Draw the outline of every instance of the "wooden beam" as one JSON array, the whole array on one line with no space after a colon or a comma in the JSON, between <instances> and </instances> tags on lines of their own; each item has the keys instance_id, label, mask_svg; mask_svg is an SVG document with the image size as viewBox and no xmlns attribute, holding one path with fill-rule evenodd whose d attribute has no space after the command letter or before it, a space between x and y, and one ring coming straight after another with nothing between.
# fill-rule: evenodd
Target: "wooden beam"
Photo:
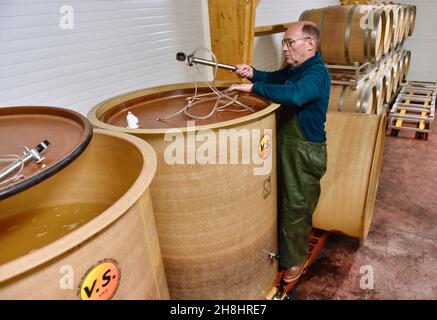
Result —
<instances>
[{"instance_id":1,"label":"wooden beam","mask_svg":"<svg viewBox=\"0 0 437 320\"><path fill-rule=\"evenodd\" d=\"M288 23L285 23L272 25L262 26L255 27L255 33L254 31L255 36L260 36L278 33L285 32L292 23L292 22Z\"/></svg>"},{"instance_id":2,"label":"wooden beam","mask_svg":"<svg viewBox=\"0 0 437 320\"><path fill-rule=\"evenodd\" d=\"M256 0L208 0L209 17L211 41L211 47L219 62L234 65L240 63L253 64L254 30L256 6ZM217 74L217 80L226 80L239 81L235 74L225 70L219 70Z\"/></svg>"}]
</instances>

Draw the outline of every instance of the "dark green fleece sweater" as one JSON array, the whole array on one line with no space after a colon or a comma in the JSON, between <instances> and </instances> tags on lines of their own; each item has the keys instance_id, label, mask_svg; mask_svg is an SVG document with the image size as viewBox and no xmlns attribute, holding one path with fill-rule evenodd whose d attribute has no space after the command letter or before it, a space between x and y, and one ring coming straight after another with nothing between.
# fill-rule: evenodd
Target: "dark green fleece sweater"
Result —
<instances>
[{"instance_id":1,"label":"dark green fleece sweater","mask_svg":"<svg viewBox=\"0 0 437 320\"><path fill-rule=\"evenodd\" d=\"M254 84L253 85L252 91L258 95L266 98L276 103L281 104L284 109L293 108L301 127L305 134L308 141L323 143L326 139L325 125L330 93L330 77L329 72L325 66L319 53L318 53L297 67L288 66L280 70L272 72L265 72L254 69L254 74L251 80Z\"/></svg>"}]
</instances>

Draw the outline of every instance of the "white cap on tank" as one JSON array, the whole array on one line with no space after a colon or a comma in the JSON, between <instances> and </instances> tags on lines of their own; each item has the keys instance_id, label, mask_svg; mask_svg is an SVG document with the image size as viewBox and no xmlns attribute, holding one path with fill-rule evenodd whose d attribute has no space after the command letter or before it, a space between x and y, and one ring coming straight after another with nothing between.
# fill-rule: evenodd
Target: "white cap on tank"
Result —
<instances>
[{"instance_id":1,"label":"white cap on tank","mask_svg":"<svg viewBox=\"0 0 437 320\"><path fill-rule=\"evenodd\" d=\"M133 128L131 129L138 128L139 128L138 124L139 122L138 117L136 117L133 113L129 111L127 117L126 117L128 125L127 128Z\"/></svg>"}]
</instances>

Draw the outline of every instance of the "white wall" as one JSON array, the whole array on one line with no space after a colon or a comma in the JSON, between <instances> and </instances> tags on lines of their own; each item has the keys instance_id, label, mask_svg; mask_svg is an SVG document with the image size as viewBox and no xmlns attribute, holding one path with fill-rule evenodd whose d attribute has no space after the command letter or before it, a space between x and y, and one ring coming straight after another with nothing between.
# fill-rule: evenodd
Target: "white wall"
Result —
<instances>
[{"instance_id":1,"label":"white wall","mask_svg":"<svg viewBox=\"0 0 437 320\"><path fill-rule=\"evenodd\" d=\"M184 64L175 60L176 52L204 46L209 42L209 31L204 21L206 0L31 0L0 0L0 106L25 105L45 105L62 106L85 113L98 102L120 93L151 86L177 82L192 81ZM62 15L59 11L64 4L71 5L74 10L74 30L62 30L59 25Z\"/></svg>"},{"instance_id":2,"label":"white wall","mask_svg":"<svg viewBox=\"0 0 437 320\"><path fill-rule=\"evenodd\" d=\"M255 25L260 26L297 21L301 13L306 10L313 8L317 8L339 4L339 0L261 0L261 1L257 8ZM282 47L280 42L283 37L283 33L278 34L256 37L254 47L254 67L264 70L276 70L282 65L283 61Z\"/></svg>"},{"instance_id":3,"label":"white wall","mask_svg":"<svg viewBox=\"0 0 437 320\"><path fill-rule=\"evenodd\" d=\"M405 0L401 0L400 3L413 3L417 6L417 11L415 29L413 35L405 40L404 47L412 51L409 73L406 79L414 80L437 81L437 6L437 1L433 0L417 0L411 1Z\"/></svg>"}]
</instances>

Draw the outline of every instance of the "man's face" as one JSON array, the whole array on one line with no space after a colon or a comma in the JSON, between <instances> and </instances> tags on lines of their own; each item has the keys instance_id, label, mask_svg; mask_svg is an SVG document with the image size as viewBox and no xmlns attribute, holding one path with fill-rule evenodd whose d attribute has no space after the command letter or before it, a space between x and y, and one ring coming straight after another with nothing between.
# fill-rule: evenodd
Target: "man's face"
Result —
<instances>
[{"instance_id":1,"label":"man's face","mask_svg":"<svg viewBox=\"0 0 437 320\"><path fill-rule=\"evenodd\" d=\"M286 59L287 63L293 66L298 66L304 62L308 58L308 54L311 48L310 38L301 32L300 28L293 28L286 31L282 48Z\"/></svg>"}]
</instances>

